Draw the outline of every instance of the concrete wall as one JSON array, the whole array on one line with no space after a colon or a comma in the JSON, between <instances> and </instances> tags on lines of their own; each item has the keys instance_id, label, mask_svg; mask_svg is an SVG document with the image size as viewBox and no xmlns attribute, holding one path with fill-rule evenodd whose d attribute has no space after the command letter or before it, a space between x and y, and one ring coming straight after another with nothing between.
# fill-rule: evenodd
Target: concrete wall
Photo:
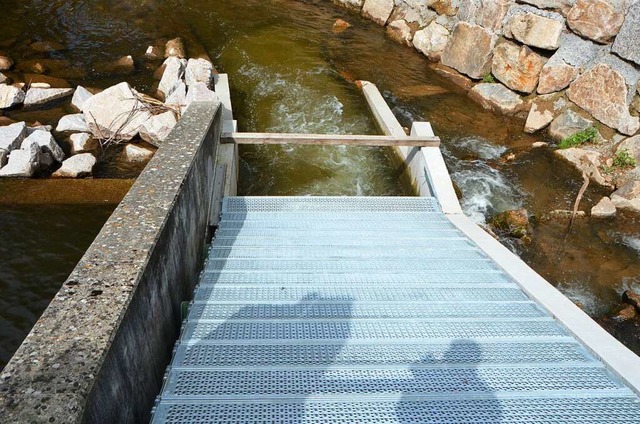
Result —
<instances>
[{"instance_id":1,"label":"concrete wall","mask_svg":"<svg viewBox=\"0 0 640 424\"><path fill-rule=\"evenodd\" d=\"M181 302L190 299L204 258L214 177L214 163L221 130L221 109L219 103L194 103L138 179L0 376L0 416L3 422L56 422L139 423L148 421L155 397L160 390L165 369L171 357L173 342L178 337L181 320Z\"/></svg>"}]
</instances>

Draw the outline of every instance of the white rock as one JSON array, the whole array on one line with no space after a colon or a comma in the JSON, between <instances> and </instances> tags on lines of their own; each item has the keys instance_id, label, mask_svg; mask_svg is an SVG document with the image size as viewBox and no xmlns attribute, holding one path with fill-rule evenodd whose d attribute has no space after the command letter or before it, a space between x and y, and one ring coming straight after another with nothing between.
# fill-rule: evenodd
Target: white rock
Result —
<instances>
[{"instance_id":1,"label":"white rock","mask_svg":"<svg viewBox=\"0 0 640 424\"><path fill-rule=\"evenodd\" d=\"M394 8L394 0L365 0L364 5L362 9L362 14L366 17L381 25L385 25L391 14Z\"/></svg>"},{"instance_id":2,"label":"white rock","mask_svg":"<svg viewBox=\"0 0 640 424\"><path fill-rule=\"evenodd\" d=\"M449 39L449 31L443 26L435 22L433 22L424 29L416 32L413 39L413 44L415 48L426 56L431 60L436 61L440 60L441 55Z\"/></svg>"},{"instance_id":3,"label":"white rock","mask_svg":"<svg viewBox=\"0 0 640 424\"><path fill-rule=\"evenodd\" d=\"M144 55L145 59L152 60L158 60L162 59L164 55L163 50L156 46L148 46L147 50L146 50Z\"/></svg>"},{"instance_id":4,"label":"white rock","mask_svg":"<svg viewBox=\"0 0 640 424\"><path fill-rule=\"evenodd\" d=\"M187 102L186 104L187 88L185 82L181 82L176 88L172 94L166 99L165 104L169 106L176 106L182 108L186 107Z\"/></svg>"},{"instance_id":5,"label":"white rock","mask_svg":"<svg viewBox=\"0 0 640 424\"><path fill-rule=\"evenodd\" d=\"M73 114L67 115L62 117L58 123L56 129L57 132L89 132L90 130L88 125L83 114L79 113L80 114Z\"/></svg>"},{"instance_id":6,"label":"white rock","mask_svg":"<svg viewBox=\"0 0 640 424\"><path fill-rule=\"evenodd\" d=\"M24 107L27 108L41 106L53 101L67 97L73 93L73 89L63 88L32 88L27 91L24 101Z\"/></svg>"},{"instance_id":7,"label":"white rock","mask_svg":"<svg viewBox=\"0 0 640 424\"><path fill-rule=\"evenodd\" d=\"M123 150L121 156L127 161L133 163L142 163L148 161L152 157L154 153L150 150L133 144L127 144Z\"/></svg>"},{"instance_id":8,"label":"white rock","mask_svg":"<svg viewBox=\"0 0 640 424\"><path fill-rule=\"evenodd\" d=\"M53 137L50 132L44 131L35 131L25 139L22 144L23 149L26 143L36 143L41 149L42 153L49 153L55 161L59 162L63 161L65 156L64 153Z\"/></svg>"},{"instance_id":9,"label":"white rock","mask_svg":"<svg viewBox=\"0 0 640 424\"><path fill-rule=\"evenodd\" d=\"M603 197L600 202L591 209L591 216L597 218L607 218L615 216L617 211L616 207L609 197Z\"/></svg>"},{"instance_id":10,"label":"white rock","mask_svg":"<svg viewBox=\"0 0 640 424\"><path fill-rule=\"evenodd\" d=\"M84 130L78 132L90 132L98 139L112 138L123 141L132 140L138 133L140 128L151 116L150 112L144 108L134 92L127 82L123 82L104 91L86 100L83 107L84 117L90 131Z\"/></svg>"},{"instance_id":11,"label":"white rock","mask_svg":"<svg viewBox=\"0 0 640 424\"><path fill-rule=\"evenodd\" d=\"M16 106L20 104L24 101L25 97L25 92L20 88L13 86L4 84L0 84L0 109L5 109L10 108Z\"/></svg>"},{"instance_id":12,"label":"white rock","mask_svg":"<svg viewBox=\"0 0 640 424\"><path fill-rule=\"evenodd\" d=\"M476 85L468 93L469 97L481 104L484 108L493 110L506 115L515 115L524 109L525 104L520 96L501 84L481 83Z\"/></svg>"},{"instance_id":13,"label":"white rock","mask_svg":"<svg viewBox=\"0 0 640 424\"><path fill-rule=\"evenodd\" d=\"M96 150L99 146L97 140L93 139L91 134L85 133L75 133L77 134L72 134L69 138L71 146L71 153L75 155L81 153L92 152Z\"/></svg>"},{"instance_id":14,"label":"white rock","mask_svg":"<svg viewBox=\"0 0 640 424\"><path fill-rule=\"evenodd\" d=\"M85 88L81 86L78 86L75 91L71 102L72 106L76 109L81 112L83 111L84 103L90 98L94 95Z\"/></svg>"},{"instance_id":15,"label":"white rock","mask_svg":"<svg viewBox=\"0 0 640 424\"><path fill-rule=\"evenodd\" d=\"M144 123L140 129L140 137L144 140L152 144L157 145L163 142L170 133L177 123L177 120L173 112L168 111L161 114L153 116Z\"/></svg>"},{"instance_id":16,"label":"white rock","mask_svg":"<svg viewBox=\"0 0 640 424\"><path fill-rule=\"evenodd\" d=\"M3 84L7 82L8 81L8 77L7 77L3 74L0 72L0 84Z\"/></svg>"},{"instance_id":17,"label":"white rock","mask_svg":"<svg viewBox=\"0 0 640 424\"><path fill-rule=\"evenodd\" d=\"M9 152L15 149L19 149L21 145L23 140L27 137L27 128L26 123L22 122L18 122L8 126L0 127L0 148L8 152Z\"/></svg>"},{"instance_id":18,"label":"white rock","mask_svg":"<svg viewBox=\"0 0 640 424\"><path fill-rule=\"evenodd\" d=\"M591 179L597 183L605 186L608 185L605 179L600 172L601 160L601 155L597 152L579 148L570 148L566 149L555 150L555 154L573 164L578 170L587 174Z\"/></svg>"},{"instance_id":19,"label":"white rock","mask_svg":"<svg viewBox=\"0 0 640 424\"><path fill-rule=\"evenodd\" d=\"M560 37L564 28L564 22L549 18L533 13L516 14L508 23L509 27L506 32L510 33L513 38L529 46L550 50L556 50L560 45Z\"/></svg>"},{"instance_id":20,"label":"white rock","mask_svg":"<svg viewBox=\"0 0 640 424\"><path fill-rule=\"evenodd\" d=\"M541 109L537 103L533 103L526 121L525 126L525 132L529 133L533 133L548 126L554 119L554 115L552 111L547 109Z\"/></svg>"},{"instance_id":21,"label":"white rock","mask_svg":"<svg viewBox=\"0 0 640 424\"><path fill-rule=\"evenodd\" d=\"M176 57L168 57L164 63L164 71L158 87L158 92L165 98L171 95L174 90L176 89L183 78L187 61Z\"/></svg>"},{"instance_id":22,"label":"white rock","mask_svg":"<svg viewBox=\"0 0 640 424\"><path fill-rule=\"evenodd\" d=\"M0 169L0 177L32 177L40 165L41 150L38 144L34 142L24 143L23 141L23 148L14 150L9 153L8 163Z\"/></svg>"},{"instance_id":23,"label":"white rock","mask_svg":"<svg viewBox=\"0 0 640 424\"><path fill-rule=\"evenodd\" d=\"M186 99L185 99L187 106L194 102L217 102L219 101L218 97L215 92L209 89L204 83L198 83L188 88Z\"/></svg>"},{"instance_id":24,"label":"white rock","mask_svg":"<svg viewBox=\"0 0 640 424\"><path fill-rule=\"evenodd\" d=\"M206 84L208 88L212 88L214 68L212 64L207 59L189 59L185 71L185 81L187 86L191 86L197 83L202 83Z\"/></svg>"},{"instance_id":25,"label":"white rock","mask_svg":"<svg viewBox=\"0 0 640 424\"><path fill-rule=\"evenodd\" d=\"M9 153L8 151L4 149L0 149L0 168L1 168L7 164Z\"/></svg>"},{"instance_id":26,"label":"white rock","mask_svg":"<svg viewBox=\"0 0 640 424\"><path fill-rule=\"evenodd\" d=\"M640 181L631 181L623 186L611 195L611 199L615 206L621 209L629 209L640 213Z\"/></svg>"},{"instance_id":27,"label":"white rock","mask_svg":"<svg viewBox=\"0 0 640 424\"><path fill-rule=\"evenodd\" d=\"M93 168L96 163L96 159L91 153L85 153L73 156L63 162L61 167L57 171L53 173L52 177L57 178L80 178L90 176L92 175Z\"/></svg>"}]
</instances>

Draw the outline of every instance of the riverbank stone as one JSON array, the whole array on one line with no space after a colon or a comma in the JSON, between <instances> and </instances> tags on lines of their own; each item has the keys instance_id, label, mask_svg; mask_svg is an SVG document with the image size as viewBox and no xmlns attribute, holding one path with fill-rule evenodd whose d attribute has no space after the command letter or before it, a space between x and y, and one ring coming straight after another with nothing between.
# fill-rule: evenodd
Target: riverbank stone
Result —
<instances>
[{"instance_id":1,"label":"riverbank stone","mask_svg":"<svg viewBox=\"0 0 640 424\"><path fill-rule=\"evenodd\" d=\"M626 14L624 22L612 46L612 51L619 56L630 61L635 62L635 64L640 65L640 2L636 2L631 5Z\"/></svg>"},{"instance_id":2,"label":"riverbank stone","mask_svg":"<svg viewBox=\"0 0 640 424\"><path fill-rule=\"evenodd\" d=\"M606 64L601 63L579 77L571 84L567 93L570 100L591 114L602 123L627 135L634 135L640 128L640 119L630 115L627 101L628 89L626 81L623 75Z\"/></svg>"},{"instance_id":3,"label":"riverbank stone","mask_svg":"<svg viewBox=\"0 0 640 424\"><path fill-rule=\"evenodd\" d=\"M99 142L93 138L91 134L87 133L74 133L69 138L70 150L73 155L84 153L89 153L97 151L99 147Z\"/></svg>"},{"instance_id":4,"label":"riverbank stone","mask_svg":"<svg viewBox=\"0 0 640 424\"><path fill-rule=\"evenodd\" d=\"M624 21L624 12L620 7L616 8L612 2L608 0L577 0L567 15L567 25L576 33L584 37L595 41L599 43L608 43L620 30Z\"/></svg>"},{"instance_id":5,"label":"riverbank stone","mask_svg":"<svg viewBox=\"0 0 640 424\"><path fill-rule=\"evenodd\" d=\"M442 53L441 60L443 64L456 70L474 79L480 79L490 71L494 48L497 41L497 36L491 31L478 25L470 24L463 22L459 22L455 26L451 35Z\"/></svg>"},{"instance_id":6,"label":"riverbank stone","mask_svg":"<svg viewBox=\"0 0 640 424\"><path fill-rule=\"evenodd\" d=\"M12 85L0 84L0 109L6 109L14 107L23 103L26 95L24 91L20 88Z\"/></svg>"},{"instance_id":7,"label":"riverbank stone","mask_svg":"<svg viewBox=\"0 0 640 424\"><path fill-rule=\"evenodd\" d=\"M525 123L524 131L527 133L534 133L548 126L554 120L554 114L553 107L548 105L543 99L541 100L537 99L532 102L532 105Z\"/></svg>"},{"instance_id":8,"label":"riverbank stone","mask_svg":"<svg viewBox=\"0 0 640 424\"><path fill-rule=\"evenodd\" d=\"M10 81L9 78L2 73L0 71L0 84L9 84Z\"/></svg>"},{"instance_id":9,"label":"riverbank stone","mask_svg":"<svg viewBox=\"0 0 640 424\"><path fill-rule=\"evenodd\" d=\"M413 46L419 51L433 61L439 61L449 38L450 33L447 28L435 22L431 22L426 28L415 32L413 39Z\"/></svg>"},{"instance_id":10,"label":"riverbank stone","mask_svg":"<svg viewBox=\"0 0 640 424\"><path fill-rule=\"evenodd\" d=\"M631 181L621 187L611 195L611 200L617 208L624 209L628 209L636 212L640 212L640 181Z\"/></svg>"},{"instance_id":11,"label":"riverbank stone","mask_svg":"<svg viewBox=\"0 0 640 424\"><path fill-rule=\"evenodd\" d=\"M57 143L53 136L50 132L43 130L36 130L31 133L23 142L23 146L25 142L26 143L34 142L40 147L42 154L49 154L57 162L61 162L64 160L65 156L63 151Z\"/></svg>"},{"instance_id":12,"label":"riverbank stone","mask_svg":"<svg viewBox=\"0 0 640 424\"><path fill-rule=\"evenodd\" d=\"M187 94L185 99L185 103L188 107L192 102L219 102L218 95L203 83L197 83L188 88Z\"/></svg>"},{"instance_id":13,"label":"riverbank stone","mask_svg":"<svg viewBox=\"0 0 640 424\"><path fill-rule=\"evenodd\" d=\"M429 8L427 4L421 1L410 0L406 1L396 2L396 6L389 19L389 21L402 20L406 21L410 26L418 28L423 28L427 26L437 18L437 13L433 10Z\"/></svg>"},{"instance_id":14,"label":"riverbank stone","mask_svg":"<svg viewBox=\"0 0 640 424\"><path fill-rule=\"evenodd\" d=\"M82 86L78 86L75 91L72 98L71 105L77 110L82 113L84 105L84 103L94 95Z\"/></svg>"},{"instance_id":15,"label":"riverbank stone","mask_svg":"<svg viewBox=\"0 0 640 424\"><path fill-rule=\"evenodd\" d=\"M25 108L32 108L46 105L46 104L72 95L75 90L68 88L30 88L27 92L23 103Z\"/></svg>"},{"instance_id":16,"label":"riverbank stone","mask_svg":"<svg viewBox=\"0 0 640 424\"><path fill-rule=\"evenodd\" d=\"M0 128L0 149L4 150L7 152L11 152L12 150L19 149L23 141L28 135L27 127L25 122L20 122L5 126Z\"/></svg>"},{"instance_id":17,"label":"riverbank stone","mask_svg":"<svg viewBox=\"0 0 640 424\"><path fill-rule=\"evenodd\" d=\"M56 127L56 132L89 132L90 130L88 125L83 114L79 113L80 114L72 114L63 116L59 121Z\"/></svg>"},{"instance_id":18,"label":"riverbank stone","mask_svg":"<svg viewBox=\"0 0 640 424\"><path fill-rule=\"evenodd\" d=\"M151 159L154 154L154 152L148 149L138 145L134 144L127 144L122 151L121 155L124 160L131 163L142 163L146 162Z\"/></svg>"},{"instance_id":19,"label":"riverbank stone","mask_svg":"<svg viewBox=\"0 0 640 424\"><path fill-rule=\"evenodd\" d=\"M460 2L459 0L426 0L426 4L433 9L440 15L454 16L457 14Z\"/></svg>"},{"instance_id":20,"label":"riverbank stone","mask_svg":"<svg viewBox=\"0 0 640 424\"><path fill-rule=\"evenodd\" d=\"M9 56L3 55L0 54L0 71L5 71L9 70L13 67L14 63L14 62Z\"/></svg>"},{"instance_id":21,"label":"riverbank stone","mask_svg":"<svg viewBox=\"0 0 640 424\"><path fill-rule=\"evenodd\" d=\"M172 94L172 93L181 82L185 74L185 69L187 65L187 61L184 59L180 59L176 57L168 57L163 64L164 70L158 87L158 91L163 100L165 99Z\"/></svg>"},{"instance_id":22,"label":"riverbank stone","mask_svg":"<svg viewBox=\"0 0 640 424\"><path fill-rule=\"evenodd\" d=\"M165 47L165 58L174 57L181 59L183 59L187 57L186 49L182 38L178 37L166 42Z\"/></svg>"},{"instance_id":23,"label":"riverbank stone","mask_svg":"<svg viewBox=\"0 0 640 424\"><path fill-rule=\"evenodd\" d=\"M640 293L638 293L632 290L625 290L623 293L622 298L623 302L624 302L630 305L635 308L638 313L640 313Z\"/></svg>"},{"instance_id":24,"label":"riverbank stone","mask_svg":"<svg viewBox=\"0 0 640 424\"><path fill-rule=\"evenodd\" d=\"M635 159L637 164L640 165L640 135L631 137L624 140L617 145L615 150L617 154L618 153L625 151L629 154Z\"/></svg>"},{"instance_id":25,"label":"riverbank stone","mask_svg":"<svg viewBox=\"0 0 640 424\"><path fill-rule=\"evenodd\" d=\"M593 121L584 118L572 110L571 109L567 109L551 122L549 129L549 134L554 140L559 142L577 133L585 130L593 125Z\"/></svg>"},{"instance_id":26,"label":"riverbank stone","mask_svg":"<svg viewBox=\"0 0 640 424\"><path fill-rule=\"evenodd\" d=\"M491 219L491 225L500 233L507 235L507 236L521 239L530 235L529 224L529 218L527 210L522 208L515 210L509 210L501 213L495 216Z\"/></svg>"},{"instance_id":27,"label":"riverbank stone","mask_svg":"<svg viewBox=\"0 0 640 424\"><path fill-rule=\"evenodd\" d=\"M91 153L85 153L81 154L75 155L64 161L59 169L52 174L52 178L81 178L91 176L94 167L96 163L96 159Z\"/></svg>"},{"instance_id":28,"label":"riverbank stone","mask_svg":"<svg viewBox=\"0 0 640 424\"><path fill-rule=\"evenodd\" d=\"M461 21L479 25L496 32L500 30L503 24L503 20L509 8L511 0L466 0L460 2L457 18Z\"/></svg>"},{"instance_id":29,"label":"riverbank stone","mask_svg":"<svg viewBox=\"0 0 640 424\"><path fill-rule=\"evenodd\" d=\"M394 8L394 0L365 0L362 9L362 15L366 18L368 18L377 23L384 26L388 20Z\"/></svg>"},{"instance_id":30,"label":"riverbank stone","mask_svg":"<svg viewBox=\"0 0 640 424\"><path fill-rule=\"evenodd\" d=\"M520 96L501 84L495 83L482 83L474 86L468 93L469 97L481 104L484 108L493 110L506 115L515 115L524 110L525 103Z\"/></svg>"},{"instance_id":31,"label":"riverbank stone","mask_svg":"<svg viewBox=\"0 0 640 424\"><path fill-rule=\"evenodd\" d=\"M23 142L20 149L16 149L10 152L9 155L7 164L0 169L0 177L14 177L29 178L33 176L40 166L40 161L41 151L40 147L37 143L32 141L27 143Z\"/></svg>"},{"instance_id":32,"label":"riverbank stone","mask_svg":"<svg viewBox=\"0 0 640 424\"><path fill-rule=\"evenodd\" d=\"M91 132L97 139L113 139L121 141L129 141L137 135L141 126L151 117L150 111L143 107L135 92L131 88L128 83L123 82L91 97L84 102L83 114L90 131L80 131L84 132Z\"/></svg>"},{"instance_id":33,"label":"riverbank stone","mask_svg":"<svg viewBox=\"0 0 640 424\"><path fill-rule=\"evenodd\" d=\"M407 46L411 46L413 37L411 28L406 21L402 20L396 20L389 23L386 28L387 35L393 40L399 43Z\"/></svg>"},{"instance_id":34,"label":"riverbank stone","mask_svg":"<svg viewBox=\"0 0 640 424\"><path fill-rule=\"evenodd\" d=\"M173 112L168 111L160 114L151 116L140 128L139 134L142 139L156 146L160 145L165 140L177 123L177 119Z\"/></svg>"},{"instance_id":35,"label":"riverbank stone","mask_svg":"<svg viewBox=\"0 0 640 424\"><path fill-rule=\"evenodd\" d=\"M591 216L595 218L610 218L615 216L617 211L616 207L609 197L603 197L591 210Z\"/></svg>"},{"instance_id":36,"label":"riverbank stone","mask_svg":"<svg viewBox=\"0 0 640 424\"><path fill-rule=\"evenodd\" d=\"M526 13L513 16L505 26L505 32L509 33L511 37L526 45L547 50L557 50L560 46L560 38L564 28L564 22L538 15L534 13Z\"/></svg>"},{"instance_id":37,"label":"riverbank stone","mask_svg":"<svg viewBox=\"0 0 640 424\"><path fill-rule=\"evenodd\" d=\"M184 70L184 78L187 86L191 86L197 83L204 83L208 88L212 88L213 80L214 68L211 62L205 59L189 59ZM172 88L175 90L175 84Z\"/></svg>"},{"instance_id":38,"label":"riverbank stone","mask_svg":"<svg viewBox=\"0 0 640 424\"><path fill-rule=\"evenodd\" d=\"M555 151L555 154L573 165L581 172L586 174L591 180L603 186L608 186L606 179L601 175L600 168L602 164L600 153L593 151L580 148L569 148L567 149L560 149Z\"/></svg>"},{"instance_id":39,"label":"riverbank stone","mask_svg":"<svg viewBox=\"0 0 640 424\"><path fill-rule=\"evenodd\" d=\"M100 63L95 66L96 71L103 74L118 75L129 75L135 72L135 63L132 56L128 55L113 61Z\"/></svg>"},{"instance_id":40,"label":"riverbank stone","mask_svg":"<svg viewBox=\"0 0 640 424\"><path fill-rule=\"evenodd\" d=\"M544 64L543 58L526 46L519 46L514 43L506 41L500 44L494 49L492 64L492 72L495 77L509 88L516 91L529 94L533 92L537 84L540 73Z\"/></svg>"}]
</instances>

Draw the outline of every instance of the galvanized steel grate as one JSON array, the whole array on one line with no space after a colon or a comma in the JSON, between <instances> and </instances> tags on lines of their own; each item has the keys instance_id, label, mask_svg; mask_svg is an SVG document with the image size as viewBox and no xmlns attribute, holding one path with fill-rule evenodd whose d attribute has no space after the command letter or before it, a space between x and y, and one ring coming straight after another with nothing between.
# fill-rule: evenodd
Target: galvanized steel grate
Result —
<instances>
[{"instance_id":1,"label":"galvanized steel grate","mask_svg":"<svg viewBox=\"0 0 640 424\"><path fill-rule=\"evenodd\" d=\"M554 321L472 243L450 224L433 198L238 197L225 199L222 219L153 417L153 423L410 423L638 423L640 401Z\"/></svg>"}]
</instances>

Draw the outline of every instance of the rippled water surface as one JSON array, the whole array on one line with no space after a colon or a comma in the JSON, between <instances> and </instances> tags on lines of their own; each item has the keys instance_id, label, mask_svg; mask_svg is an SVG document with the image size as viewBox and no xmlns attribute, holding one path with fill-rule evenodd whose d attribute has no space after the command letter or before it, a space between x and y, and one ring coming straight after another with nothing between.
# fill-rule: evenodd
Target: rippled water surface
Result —
<instances>
[{"instance_id":1,"label":"rippled water surface","mask_svg":"<svg viewBox=\"0 0 640 424\"><path fill-rule=\"evenodd\" d=\"M65 66L50 73L76 83L103 88L125 79L142 91L150 92L154 84L153 73L157 67L140 60L147 46L162 38L183 37L192 56L207 53L221 71L230 75L235 117L242 131L374 134L377 130L362 95L352 81L363 79L376 83L404 126L416 120L430 121L441 138L446 161L462 195L463 209L480 224L498 212L523 206L533 215L533 241L527 245L512 244L527 262L595 317L619 305L621 290L640 284L640 241L637 218L629 216L606 222L579 220L569 235L566 221L538 219L555 209L570 209L583 179L548 150L527 148L540 138L522 134L522 122L495 116L469 101L462 91L436 74L424 57L389 40L381 28L323 0L258 0L74 1L0 1L0 49L7 50L18 63L38 57L62 61ZM4 249L12 260L3 260L0 276L0 297L13 306L0 309L4 361L46 305L108 215L109 208L90 209L85 206L68 206L53 213L41 208L6 208L0 212ZM409 195L409 189L402 184L387 150L375 148L257 146L242 148L240 192L248 195ZM96 73L94 64L130 54L137 60L137 72L124 78ZM28 49L29 41L53 40L68 46L66 51L36 55ZM66 111L64 105L47 114L12 112L14 118L55 122ZM582 209L587 210L606 193L592 186L583 199ZM336 35L330 28L337 17L353 24L347 31ZM24 233L14 229L23 227L29 229L29 243L25 243ZM505 161L504 156L513 152L515 157Z\"/></svg>"}]
</instances>

